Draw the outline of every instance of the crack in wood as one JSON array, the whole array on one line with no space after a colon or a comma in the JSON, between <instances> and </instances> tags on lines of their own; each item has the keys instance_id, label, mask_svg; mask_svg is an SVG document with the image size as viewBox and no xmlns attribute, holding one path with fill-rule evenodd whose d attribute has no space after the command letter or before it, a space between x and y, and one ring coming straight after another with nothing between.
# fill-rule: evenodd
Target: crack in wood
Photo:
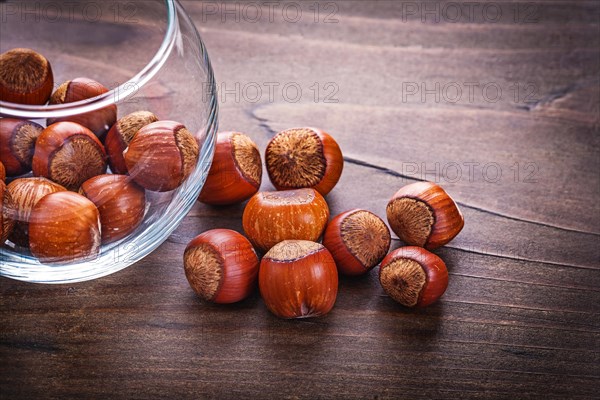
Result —
<instances>
[{"instance_id":1,"label":"crack in wood","mask_svg":"<svg viewBox=\"0 0 600 400\"><path fill-rule=\"evenodd\" d=\"M445 245L444 248L455 250L463 252L475 254L483 256L495 257L499 258L512 260L517 261L521 261L531 263L538 263L548 265L566 267L572 268L589 270L596 271L600 270L600 268L591 267L575 264L568 264L560 263L549 261L524 258L525 257L513 257L502 254L491 252L482 252L474 250L463 248L456 246ZM393 236L392 240L397 241L401 241Z\"/></svg>"},{"instance_id":2,"label":"crack in wood","mask_svg":"<svg viewBox=\"0 0 600 400\"><path fill-rule=\"evenodd\" d=\"M589 292L599 292L600 294L600 289L593 287L568 286L537 282L529 281L520 281L516 280L504 279L494 277L473 275L469 274L463 274L450 272L447 274L454 276L476 279L480 279L485 280L502 282L519 284L535 286L539 286L557 288L562 289L575 290Z\"/></svg>"},{"instance_id":3,"label":"crack in wood","mask_svg":"<svg viewBox=\"0 0 600 400\"><path fill-rule=\"evenodd\" d=\"M584 231L550 224L539 221L531 220L508 215L502 213L461 202L456 200L456 203L463 207L511 220L517 221L560 230L576 233L595 236L600 236L600 233ZM423 179L419 179L411 176L405 175L391 169L374 164L361 160L345 156L343 161L353 164L373 169L392 176L415 181L424 181Z\"/></svg>"}]
</instances>

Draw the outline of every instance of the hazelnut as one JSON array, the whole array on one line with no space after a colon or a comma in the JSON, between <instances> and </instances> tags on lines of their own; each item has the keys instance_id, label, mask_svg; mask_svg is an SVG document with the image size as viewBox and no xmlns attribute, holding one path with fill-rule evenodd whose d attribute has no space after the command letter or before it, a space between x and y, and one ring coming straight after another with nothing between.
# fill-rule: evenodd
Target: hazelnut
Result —
<instances>
[{"instance_id":1,"label":"hazelnut","mask_svg":"<svg viewBox=\"0 0 600 400\"><path fill-rule=\"evenodd\" d=\"M313 241L317 241L323 232L329 217L329 208L324 198L315 189L299 189L295 190L272 192L259 192L251 198L245 208L243 215L243 227L247 236L256 247L263 251L267 251L276 244L284 240L296 239Z\"/></svg>"},{"instance_id":2,"label":"hazelnut","mask_svg":"<svg viewBox=\"0 0 600 400\"><path fill-rule=\"evenodd\" d=\"M267 169L271 182L279 190L302 188L313 188L324 196L331 191L338 181L341 175L343 167L343 158L341 150L335 140L328 134L321 130L313 128L294 128L279 133L272 138L266 149L265 160Z\"/></svg>"},{"instance_id":3,"label":"hazelnut","mask_svg":"<svg viewBox=\"0 0 600 400\"><path fill-rule=\"evenodd\" d=\"M183 124L172 121L158 121L145 126L133 138L124 153L124 157L129 173L136 182L147 190L162 192L173 190L180 186L193 171L196 166L199 155L199 147L196 140Z\"/></svg>"},{"instance_id":4,"label":"hazelnut","mask_svg":"<svg viewBox=\"0 0 600 400\"><path fill-rule=\"evenodd\" d=\"M43 127L31 121L11 118L2 118L0 121L0 160L5 166L7 175L12 177L22 175L30 171L32 167L32 160L36 141L43 129Z\"/></svg>"},{"instance_id":5,"label":"hazelnut","mask_svg":"<svg viewBox=\"0 0 600 400\"><path fill-rule=\"evenodd\" d=\"M118 174L127 174L127 167L123 157L123 153L136 133L143 127L151 123L158 121L158 117L154 114L148 111L136 111L121 118L113 126L108 133L105 140L105 146L108 156L108 161L112 172Z\"/></svg>"},{"instance_id":6,"label":"hazelnut","mask_svg":"<svg viewBox=\"0 0 600 400\"><path fill-rule=\"evenodd\" d=\"M333 307L338 293L338 276L334 260L326 248L317 243L300 240L288 240L277 244L266 253L261 262L259 273L259 286L261 295L267 307L272 313L281 318L304 318L321 316L327 314Z\"/></svg>"},{"instance_id":7,"label":"hazelnut","mask_svg":"<svg viewBox=\"0 0 600 400\"><path fill-rule=\"evenodd\" d=\"M64 187L45 178L39 177L17 178L6 187L9 193L12 201L10 207L6 209L6 213L9 218L15 222L15 228L10 238L15 243L24 247L28 247L28 226L32 209L42 198L51 193L62 191L67 191Z\"/></svg>"},{"instance_id":8,"label":"hazelnut","mask_svg":"<svg viewBox=\"0 0 600 400\"><path fill-rule=\"evenodd\" d=\"M40 54L30 49L22 48L17 48L8 51L0 55L0 101L31 105L42 105L46 103L51 95L54 83L52 69L50 64L46 58Z\"/></svg>"},{"instance_id":9,"label":"hazelnut","mask_svg":"<svg viewBox=\"0 0 600 400\"><path fill-rule=\"evenodd\" d=\"M110 243L121 239L129 235L139 226L143 219L145 211L145 190L131 180L130 176L105 174L93 177L83 183L80 189L80 193L93 202L98 209L100 215L102 243Z\"/></svg>"},{"instance_id":10,"label":"hazelnut","mask_svg":"<svg viewBox=\"0 0 600 400\"><path fill-rule=\"evenodd\" d=\"M445 263L436 255L420 247L410 246L396 249L385 257L381 264L379 275L380 282L385 292L394 300L407 307L425 307L434 302L442 296L448 286L448 273Z\"/></svg>"},{"instance_id":11,"label":"hazelnut","mask_svg":"<svg viewBox=\"0 0 600 400\"><path fill-rule=\"evenodd\" d=\"M457 205L452 199L439 185L429 182L418 182L405 186L397 191L387 205L387 218L391 228L405 244L424 247L428 249L434 249L444 245L452 240L462 229L464 225L464 219Z\"/></svg>"},{"instance_id":12,"label":"hazelnut","mask_svg":"<svg viewBox=\"0 0 600 400\"><path fill-rule=\"evenodd\" d=\"M7 189L5 182L0 180L0 245L4 243L12 231L14 224L13 220L7 216L7 209L12 208L10 194Z\"/></svg>"},{"instance_id":13,"label":"hazelnut","mask_svg":"<svg viewBox=\"0 0 600 400\"><path fill-rule=\"evenodd\" d=\"M337 265L339 272L348 275L361 275L367 273L383 259L389 250L391 239L389 230L385 223L376 215L366 210L354 209L338 215L328 224L323 237L323 244L331 253Z\"/></svg>"},{"instance_id":14,"label":"hazelnut","mask_svg":"<svg viewBox=\"0 0 600 400\"><path fill-rule=\"evenodd\" d=\"M31 212L33 208L39 200L48 194L66 190L64 187L43 177L28 177L26 178L18 178L9 183L7 187L12 199L12 209L9 210L9 216L16 221L29 222Z\"/></svg>"},{"instance_id":15,"label":"hazelnut","mask_svg":"<svg viewBox=\"0 0 600 400\"><path fill-rule=\"evenodd\" d=\"M62 185L70 190L77 190L82 183L91 177L102 174L106 171L106 156L103 146L94 134L89 130L81 125L71 122L58 122L44 129L36 142L33 160L33 175L42 176Z\"/></svg>"},{"instance_id":16,"label":"hazelnut","mask_svg":"<svg viewBox=\"0 0 600 400\"><path fill-rule=\"evenodd\" d=\"M97 257L101 241L99 212L94 204L83 196L73 192L63 191L46 195L34 206L30 216L29 231L29 237L31 253L43 263L66 263L83 259Z\"/></svg>"},{"instance_id":17,"label":"hazelnut","mask_svg":"<svg viewBox=\"0 0 600 400\"><path fill-rule=\"evenodd\" d=\"M55 92L51 96L49 104L53 105L69 103L90 99L108 92L107 88L101 84L91 79L85 78L78 78L65 82L59 86ZM117 118L117 107L114 105L110 105L101 109L77 115L60 118L52 118L47 120L47 126L62 121L68 121L80 124L92 131L98 138L102 138L114 124Z\"/></svg>"},{"instance_id":18,"label":"hazelnut","mask_svg":"<svg viewBox=\"0 0 600 400\"><path fill-rule=\"evenodd\" d=\"M190 285L199 297L207 301L224 304L240 301L249 296L255 288L259 269L259 260L250 242L242 235L232 230L224 229L215 229L203 233L192 240L188 245L184 253L184 266L187 279Z\"/></svg>"},{"instance_id":19,"label":"hazelnut","mask_svg":"<svg viewBox=\"0 0 600 400\"><path fill-rule=\"evenodd\" d=\"M218 134L213 161L205 183L199 197L200 202L215 205L228 205L245 201L256 193L261 185L262 175L262 164L259 151L255 143L246 134L235 132L226 132Z\"/></svg>"}]
</instances>

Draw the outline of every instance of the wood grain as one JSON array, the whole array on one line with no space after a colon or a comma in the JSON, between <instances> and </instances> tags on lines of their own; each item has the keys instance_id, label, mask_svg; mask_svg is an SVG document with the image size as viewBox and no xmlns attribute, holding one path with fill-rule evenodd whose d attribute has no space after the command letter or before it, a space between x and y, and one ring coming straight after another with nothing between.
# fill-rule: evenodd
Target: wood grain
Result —
<instances>
[{"instance_id":1,"label":"wood grain","mask_svg":"<svg viewBox=\"0 0 600 400\"><path fill-rule=\"evenodd\" d=\"M449 267L450 287L439 303L423 310L409 310L396 305L380 288L375 271L360 279L341 278L336 307L324 318L295 321L280 320L270 314L257 293L239 304L218 307L199 300L185 281L181 257L186 244L196 235L213 227L240 230L243 205L219 208L198 204L169 239L152 255L122 272L95 281L66 286L29 285L0 278L0 398L308 398L329 398L592 399L600 386L600 213L599 198L600 100L600 8L596 2L495 2L503 16L494 24L480 15L469 21L422 22L419 15L406 15L406 2L383 1L320 2L320 7L335 3L337 23L314 22L309 2L298 3L306 16L294 24L279 18L254 23L222 14L223 3L183 1L208 47L220 87L220 129L248 132L262 150L277 131L295 126L317 125L337 138L347 162L339 185L326 197L333 215L355 207L367 208L384 218L388 198L402 185L424 179L437 180L459 203L466 220L464 231L447 246L436 251ZM503 93L495 102L479 93L452 103L441 95L406 95L407 83L431 87L455 84L464 89L467 82L496 85ZM236 91L236 82L242 87L254 82L265 90L257 102ZM281 87L288 83L298 84L303 94L297 103L283 97ZM484 176L481 169L488 164L501 169L503 178L494 181L491 167ZM536 21L522 21L527 6L535 6ZM270 100L265 82L281 85ZM323 86L329 82L337 88L333 99ZM479 163L471 180L466 163ZM462 178L458 179L449 166L460 165ZM521 7L520 19L515 21L514 7ZM316 82L321 89L317 98L312 87ZM207 13L216 4L220 12ZM393 248L403 245L396 237ZM261 188L273 188L267 180Z\"/></svg>"}]
</instances>

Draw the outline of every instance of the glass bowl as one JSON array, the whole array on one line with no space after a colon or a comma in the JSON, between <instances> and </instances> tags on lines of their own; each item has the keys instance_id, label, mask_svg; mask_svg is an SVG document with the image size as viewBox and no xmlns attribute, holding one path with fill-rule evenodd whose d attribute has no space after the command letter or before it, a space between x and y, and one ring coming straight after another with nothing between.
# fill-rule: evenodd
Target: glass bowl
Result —
<instances>
[{"instance_id":1,"label":"glass bowl","mask_svg":"<svg viewBox=\"0 0 600 400\"><path fill-rule=\"evenodd\" d=\"M205 181L213 156L217 125L217 103L215 95L213 74L207 52L193 23L179 2L172 0L148 0L131 2L103 1L6 2L0 4L2 19L0 26L0 54L14 48L30 48L44 55L51 65L54 76L54 90L63 82L79 77L87 77L103 84L110 91L91 99L66 104L34 106L0 102L0 116L32 120L43 126L48 118L66 118L116 104L119 118L135 111L146 110L153 112L162 120L173 120L184 124L195 137L199 145L199 157L195 169L177 189L167 192L146 191L146 205L143 221L130 235L114 243L102 244L97 254L65 263L41 264L27 249L8 240L0 249L0 275L18 280L41 283L65 283L95 279L118 271L142 259L164 242L192 207Z\"/></svg>"}]
</instances>

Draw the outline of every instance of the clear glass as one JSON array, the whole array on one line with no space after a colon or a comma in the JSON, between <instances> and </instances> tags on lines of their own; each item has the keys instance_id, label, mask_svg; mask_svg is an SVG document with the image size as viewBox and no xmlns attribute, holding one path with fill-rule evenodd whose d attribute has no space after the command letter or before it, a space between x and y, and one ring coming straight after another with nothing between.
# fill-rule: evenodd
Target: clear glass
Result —
<instances>
[{"instance_id":1,"label":"clear glass","mask_svg":"<svg viewBox=\"0 0 600 400\"><path fill-rule=\"evenodd\" d=\"M162 193L146 191L146 210L143 222L131 235L117 242L102 246L98 256L73 263L44 265L37 261L28 250L8 242L0 248L0 275L19 280L41 283L65 283L95 279L118 271L142 259L164 242L192 207L205 181L214 151L218 113L213 74L207 52L193 23L179 2L172 0L123 1L88 2L84 1L14 2L0 3L0 53L19 47L31 48L43 54L52 64L55 88L63 82L78 77L89 77L108 87L110 91L93 99L59 105L31 106L0 102L0 116L30 119L45 126L46 119L80 114L115 104L118 108L118 118L140 109L151 111L163 119L181 122L195 135L200 145L199 161L191 176L176 190Z\"/></svg>"}]
</instances>

